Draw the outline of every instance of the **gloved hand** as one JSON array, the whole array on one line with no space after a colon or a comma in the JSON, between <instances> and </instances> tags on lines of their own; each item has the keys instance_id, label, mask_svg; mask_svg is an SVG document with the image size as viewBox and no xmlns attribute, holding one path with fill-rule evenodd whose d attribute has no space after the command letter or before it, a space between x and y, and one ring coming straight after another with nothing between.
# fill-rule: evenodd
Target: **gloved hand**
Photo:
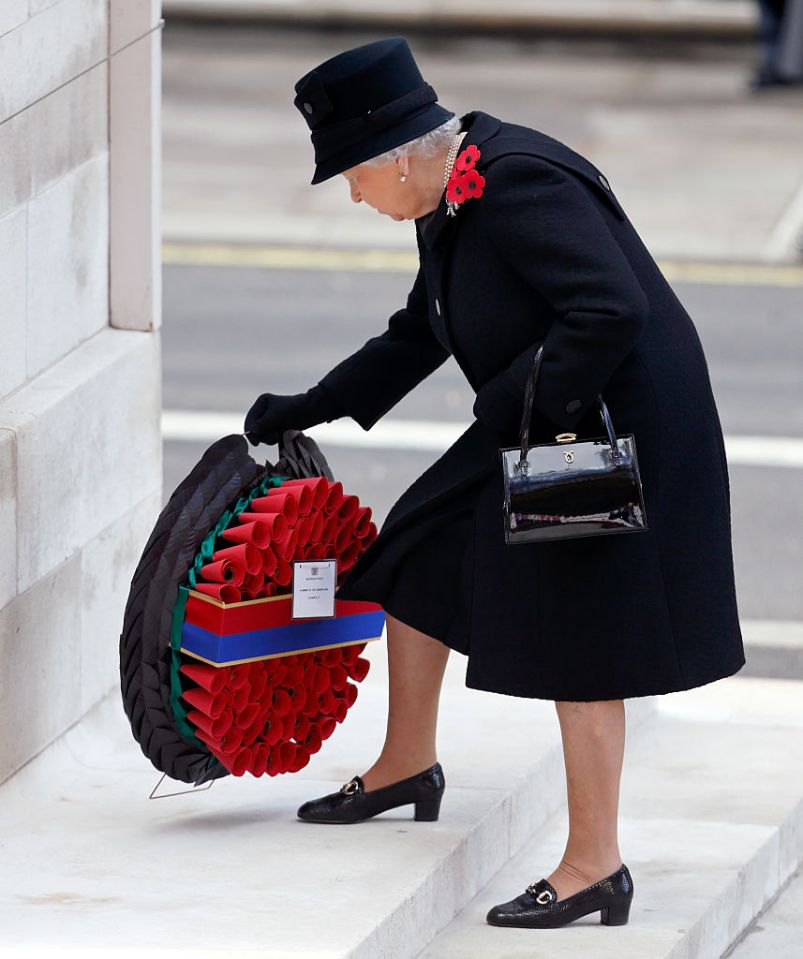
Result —
<instances>
[{"instance_id":1,"label":"gloved hand","mask_svg":"<svg viewBox=\"0 0 803 959\"><path fill-rule=\"evenodd\" d=\"M309 427L341 417L346 414L332 393L319 385L315 385L304 393L288 395L264 393L259 396L246 415L244 423L244 431L249 441L255 446L258 442L277 445L283 431L289 429L305 430Z\"/></svg>"}]
</instances>

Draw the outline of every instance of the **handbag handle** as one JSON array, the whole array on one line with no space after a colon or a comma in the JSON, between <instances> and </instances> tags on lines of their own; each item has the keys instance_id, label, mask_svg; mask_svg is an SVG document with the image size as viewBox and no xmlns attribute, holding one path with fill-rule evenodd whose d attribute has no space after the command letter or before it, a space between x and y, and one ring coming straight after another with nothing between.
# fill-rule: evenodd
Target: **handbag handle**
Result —
<instances>
[{"instance_id":1,"label":"handbag handle","mask_svg":"<svg viewBox=\"0 0 803 959\"><path fill-rule=\"evenodd\" d=\"M536 353L533 366L528 377L525 392L524 406L520 430L520 459L517 465L519 472L526 473L529 467L527 460L527 451L529 447L529 433L535 387L542 360L543 348L543 343ZM614 429L608 409L600 393L597 397L600 408L600 415L607 434L610 447L612 461L618 465L620 458L620 454ZM576 434L566 434L560 433L556 435L556 442L569 442L576 438Z\"/></svg>"}]
</instances>

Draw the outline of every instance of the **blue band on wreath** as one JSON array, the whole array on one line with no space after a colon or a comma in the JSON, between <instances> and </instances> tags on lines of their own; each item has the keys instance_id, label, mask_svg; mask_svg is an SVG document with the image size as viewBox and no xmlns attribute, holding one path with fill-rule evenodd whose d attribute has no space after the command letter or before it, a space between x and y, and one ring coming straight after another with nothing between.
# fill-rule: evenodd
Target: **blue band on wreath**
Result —
<instances>
[{"instance_id":1,"label":"blue band on wreath","mask_svg":"<svg viewBox=\"0 0 803 959\"><path fill-rule=\"evenodd\" d=\"M309 652L314 648L322 649L361 641L366 642L380 637L384 622L384 612L380 610L352 614L329 619L294 623L222 636L185 621L182 627L182 650L213 665L230 665L290 653Z\"/></svg>"}]
</instances>

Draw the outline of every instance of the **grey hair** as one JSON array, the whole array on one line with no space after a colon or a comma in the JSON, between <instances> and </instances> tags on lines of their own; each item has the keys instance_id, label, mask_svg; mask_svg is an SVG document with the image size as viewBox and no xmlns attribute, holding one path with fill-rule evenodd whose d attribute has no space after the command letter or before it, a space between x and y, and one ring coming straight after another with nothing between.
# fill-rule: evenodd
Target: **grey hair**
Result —
<instances>
[{"instance_id":1,"label":"grey hair","mask_svg":"<svg viewBox=\"0 0 803 959\"><path fill-rule=\"evenodd\" d=\"M414 155L424 157L430 157L434 156L449 143L460 130L461 120L457 115L446 120L443 124L424 134L367 160L363 161L360 165L371 166L380 166L404 156Z\"/></svg>"}]
</instances>

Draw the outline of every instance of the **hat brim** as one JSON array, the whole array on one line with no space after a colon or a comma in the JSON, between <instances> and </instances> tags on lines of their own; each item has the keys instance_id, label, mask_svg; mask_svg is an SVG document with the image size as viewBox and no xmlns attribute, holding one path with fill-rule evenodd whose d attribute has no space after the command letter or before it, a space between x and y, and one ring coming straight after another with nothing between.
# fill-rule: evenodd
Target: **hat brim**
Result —
<instances>
[{"instance_id":1,"label":"hat brim","mask_svg":"<svg viewBox=\"0 0 803 959\"><path fill-rule=\"evenodd\" d=\"M379 131L316 165L314 175L310 183L313 185L327 180L349 168L370 159L405 143L434 129L457 114L436 103L430 103L418 114L408 118L401 123L388 130Z\"/></svg>"}]
</instances>

